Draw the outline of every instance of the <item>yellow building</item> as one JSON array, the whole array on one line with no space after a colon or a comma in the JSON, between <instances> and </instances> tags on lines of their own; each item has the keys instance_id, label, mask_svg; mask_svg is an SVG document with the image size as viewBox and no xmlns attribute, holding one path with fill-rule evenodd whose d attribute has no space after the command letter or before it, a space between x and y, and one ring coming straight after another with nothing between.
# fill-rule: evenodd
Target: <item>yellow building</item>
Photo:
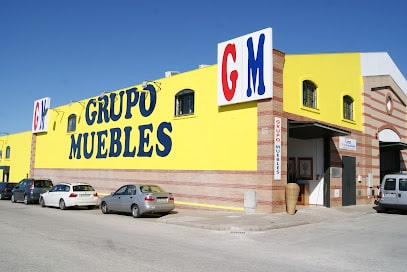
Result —
<instances>
[{"instance_id":1,"label":"yellow building","mask_svg":"<svg viewBox=\"0 0 407 272\"><path fill-rule=\"evenodd\" d=\"M32 133L29 131L20 133L0 135L0 175L2 181L18 182L22 179L27 177L30 173L31 151L31 145Z\"/></svg>"},{"instance_id":2,"label":"yellow building","mask_svg":"<svg viewBox=\"0 0 407 272\"><path fill-rule=\"evenodd\" d=\"M286 208L286 183L298 183L301 189L298 204L304 205L339 206L372 203L375 185L379 184L381 175L386 172L406 170L406 155L403 150L407 141L406 120L407 89L405 79L386 53L352 53L288 55L272 48L271 29L266 29L218 44L218 63L182 73L168 73L162 78L106 93L97 94L93 97L54 108L50 107L48 98L37 100L33 118L32 141L30 132L1 136L3 158L0 165L4 179L6 170L11 180L15 172L34 177L46 177L58 182L81 181L91 183L101 195L110 193L123 184L134 183L157 183L174 194L177 207L268 212L283 212ZM19 156L26 158L15 164L5 158L8 142L13 154L17 142L24 143Z\"/></svg>"},{"instance_id":3,"label":"yellow building","mask_svg":"<svg viewBox=\"0 0 407 272\"><path fill-rule=\"evenodd\" d=\"M360 53L339 53L335 54L318 54L296 55L286 55L285 59L284 74L284 111L290 113L322 121L327 123L354 130L362 131L362 104L363 82L361 74ZM317 90L313 97L306 103L304 103L303 84L307 84L307 82ZM344 118L343 98L347 97L352 101L353 110L351 118Z\"/></svg>"},{"instance_id":4,"label":"yellow building","mask_svg":"<svg viewBox=\"0 0 407 272\"><path fill-rule=\"evenodd\" d=\"M50 110L48 133L36 137L36 147L35 168L91 169L188 170L256 170L256 159L257 153L255 144L257 136L256 127L256 108L254 103L246 105L238 110L229 110L219 111L216 102L216 65L187 72L167 78L159 79L145 87L138 85L111 92L56 108ZM176 98L180 92L190 92L196 104L191 113L176 112ZM248 141L245 145L240 144L242 140ZM71 128L70 119L75 124Z\"/></svg>"},{"instance_id":5,"label":"yellow building","mask_svg":"<svg viewBox=\"0 0 407 272\"><path fill-rule=\"evenodd\" d=\"M352 205L371 202L382 177L385 173L405 171L407 154L404 150L407 142L406 120L407 86L406 81L387 53L336 53L328 54L286 55L284 70L284 111L288 120L289 137L288 142L289 181L296 182L302 186L302 201L311 204L330 206ZM302 175L303 167L308 167L307 175Z\"/></svg>"}]
</instances>

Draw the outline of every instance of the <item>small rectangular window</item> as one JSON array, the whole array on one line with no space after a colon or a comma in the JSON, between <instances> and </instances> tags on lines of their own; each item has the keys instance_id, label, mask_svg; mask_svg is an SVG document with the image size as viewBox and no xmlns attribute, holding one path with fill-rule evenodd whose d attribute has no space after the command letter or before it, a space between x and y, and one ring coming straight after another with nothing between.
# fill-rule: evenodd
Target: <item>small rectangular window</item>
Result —
<instances>
[{"instance_id":1,"label":"small rectangular window","mask_svg":"<svg viewBox=\"0 0 407 272\"><path fill-rule=\"evenodd\" d=\"M8 159L10 158L10 154L11 150L10 146L7 146L6 149L6 153L5 158Z\"/></svg>"},{"instance_id":2,"label":"small rectangular window","mask_svg":"<svg viewBox=\"0 0 407 272\"><path fill-rule=\"evenodd\" d=\"M71 114L68 118L68 121L67 132L72 132L76 131L76 116L75 114Z\"/></svg>"},{"instance_id":3,"label":"small rectangular window","mask_svg":"<svg viewBox=\"0 0 407 272\"><path fill-rule=\"evenodd\" d=\"M399 190L402 191L407 191L407 179L400 179L399 182Z\"/></svg>"},{"instance_id":4,"label":"small rectangular window","mask_svg":"<svg viewBox=\"0 0 407 272\"><path fill-rule=\"evenodd\" d=\"M308 107L317 109L317 101L316 86L310 81L306 80L304 81L303 82L303 106L304 106Z\"/></svg>"},{"instance_id":5,"label":"small rectangular window","mask_svg":"<svg viewBox=\"0 0 407 272\"><path fill-rule=\"evenodd\" d=\"M195 113L194 112L194 91L190 90L184 90L179 92L178 92L175 97L175 116L187 115Z\"/></svg>"},{"instance_id":6,"label":"small rectangular window","mask_svg":"<svg viewBox=\"0 0 407 272\"><path fill-rule=\"evenodd\" d=\"M349 120L353 120L353 101L351 97L349 96L344 96L343 101L343 118Z\"/></svg>"},{"instance_id":7,"label":"small rectangular window","mask_svg":"<svg viewBox=\"0 0 407 272\"><path fill-rule=\"evenodd\" d=\"M389 178L385 180L384 190L395 190L396 188L396 179L394 178Z\"/></svg>"}]
</instances>

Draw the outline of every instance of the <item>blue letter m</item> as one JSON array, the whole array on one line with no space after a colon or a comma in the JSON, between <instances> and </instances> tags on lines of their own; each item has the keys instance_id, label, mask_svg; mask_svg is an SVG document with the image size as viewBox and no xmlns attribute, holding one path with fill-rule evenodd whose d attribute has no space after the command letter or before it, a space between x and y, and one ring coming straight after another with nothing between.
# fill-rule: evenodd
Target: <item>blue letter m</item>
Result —
<instances>
[{"instance_id":1,"label":"blue letter m","mask_svg":"<svg viewBox=\"0 0 407 272\"><path fill-rule=\"evenodd\" d=\"M257 51L257 57L254 56L253 41L252 36L247 40L248 54L248 80L247 97L250 97L255 90L256 86L257 72L259 72L258 80L259 80L257 93L262 96L265 92L264 77L264 50L265 34L260 34L259 41ZM253 85L254 91L252 91L251 84L251 78Z\"/></svg>"}]
</instances>

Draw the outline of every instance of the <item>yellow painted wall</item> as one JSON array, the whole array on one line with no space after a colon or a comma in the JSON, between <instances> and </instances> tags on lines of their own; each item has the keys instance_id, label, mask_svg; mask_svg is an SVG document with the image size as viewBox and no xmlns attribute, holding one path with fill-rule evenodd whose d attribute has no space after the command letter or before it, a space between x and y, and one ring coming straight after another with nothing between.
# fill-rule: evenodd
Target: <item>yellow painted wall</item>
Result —
<instances>
[{"instance_id":1,"label":"yellow painted wall","mask_svg":"<svg viewBox=\"0 0 407 272\"><path fill-rule=\"evenodd\" d=\"M29 175L30 171L31 146L31 142L32 136L31 131L26 131L28 132L24 132L13 134L0 136L0 148L2 155L0 159L0 166L10 166L9 177L9 182L17 182ZM8 145L10 148L10 157L6 159L6 149Z\"/></svg>"},{"instance_id":2,"label":"yellow painted wall","mask_svg":"<svg viewBox=\"0 0 407 272\"><path fill-rule=\"evenodd\" d=\"M179 74L168 78L158 79L161 89L157 93L157 103L155 109L151 115L147 117L142 116L137 106L132 109L133 117L125 120L124 113L118 121L99 124L89 126L85 120L85 109L88 99L49 110L49 125L47 133L38 134L37 139L35 163L35 168L75 168L138 169L209 170L257 170L257 102L244 103L225 107L217 107L217 66L215 65ZM152 157L125 157L121 155L117 157L99 158L92 157L87 159L82 155L81 159L69 159L71 147L71 134L75 137L81 134L119 128L124 135L123 129L128 126L132 127L130 142L130 146L136 146L138 152L139 136L138 126L152 124L153 132L149 133L150 143L145 149L153 148ZM176 93L184 89L191 89L195 91L195 114L190 116L174 117L174 106ZM172 131L165 131L172 141L172 149L167 156L159 156L156 152L156 144L163 148L157 140L156 131L161 122L171 123ZM67 117L74 112L78 117L77 129L75 133L67 133ZM108 150L111 141L109 135L104 142ZM118 93L129 88L113 91ZM137 85L138 90L142 89L141 85Z\"/></svg>"},{"instance_id":3,"label":"yellow painted wall","mask_svg":"<svg viewBox=\"0 0 407 272\"><path fill-rule=\"evenodd\" d=\"M362 89L363 89L360 64L360 53L338 53L336 54L317 54L295 55L286 54L285 58L283 78L284 86L284 111L311 118L321 121L357 130L362 130ZM317 86L317 110L310 109L302 105L302 83L305 79L314 82ZM354 118L353 122L343 119L343 107L342 100L344 95L348 95L352 97L354 101L354 105L353 110Z\"/></svg>"}]
</instances>

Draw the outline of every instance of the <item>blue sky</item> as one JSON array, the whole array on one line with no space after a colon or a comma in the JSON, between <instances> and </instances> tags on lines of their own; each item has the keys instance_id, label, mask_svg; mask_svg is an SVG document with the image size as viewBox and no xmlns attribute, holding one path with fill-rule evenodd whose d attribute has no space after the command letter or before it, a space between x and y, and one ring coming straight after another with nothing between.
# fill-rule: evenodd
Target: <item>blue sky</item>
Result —
<instances>
[{"instance_id":1,"label":"blue sky","mask_svg":"<svg viewBox=\"0 0 407 272\"><path fill-rule=\"evenodd\" d=\"M217 59L217 44L221 42L269 27L273 27L273 47L288 54L347 52L388 52L404 76L407 77L407 2L403 0L343 0L339 1L323 0L287 0L283 1L259 0L192 1L188 0L116 0L0 0L0 133L13 133L31 130L33 101L45 97L51 97L51 107L57 107L78 100L98 95L103 91L111 91L141 83L145 79L156 79L164 77L165 71L175 70L182 72L195 69L201 64L215 64Z\"/></svg>"}]
</instances>

